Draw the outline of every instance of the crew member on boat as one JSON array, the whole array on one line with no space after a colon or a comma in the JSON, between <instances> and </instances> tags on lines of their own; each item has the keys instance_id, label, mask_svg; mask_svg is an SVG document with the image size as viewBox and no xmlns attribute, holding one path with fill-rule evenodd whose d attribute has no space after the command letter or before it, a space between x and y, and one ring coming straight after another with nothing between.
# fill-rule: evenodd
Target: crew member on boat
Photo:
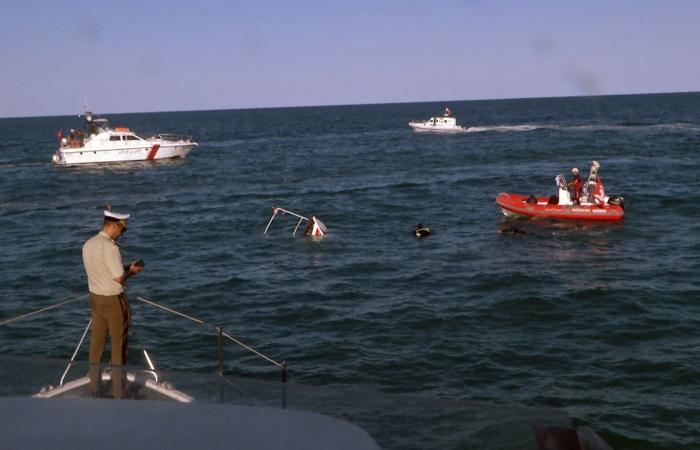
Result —
<instances>
[{"instance_id":1,"label":"crew member on boat","mask_svg":"<svg viewBox=\"0 0 700 450\"><path fill-rule=\"evenodd\" d=\"M125 283L128 277L140 273L144 263L135 262L127 266L123 266L121 253L117 241L127 229L127 220L131 215L112 212L109 206L104 212L104 220L102 230L96 235L86 241L82 250L83 260L88 282L92 320L92 331L89 354L90 392L96 396L100 396L100 366L107 334L111 335L112 393L114 398L123 398L124 370L122 366L126 364L127 354L127 335L131 318L129 302L125 294Z\"/></svg>"},{"instance_id":2,"label":"crew member on boat","mask_svg":"<svg viewBox=\"0 0 700 450\"><path fill-rule=\"evenodd\" d=\"M580 173L578 168L574 167L571 171L573 177L572 181L568 183L568 188L573 192L572 198L573 203L579 203L579 198L582 184L581 177Z\"/></svg>"}]
</instances>

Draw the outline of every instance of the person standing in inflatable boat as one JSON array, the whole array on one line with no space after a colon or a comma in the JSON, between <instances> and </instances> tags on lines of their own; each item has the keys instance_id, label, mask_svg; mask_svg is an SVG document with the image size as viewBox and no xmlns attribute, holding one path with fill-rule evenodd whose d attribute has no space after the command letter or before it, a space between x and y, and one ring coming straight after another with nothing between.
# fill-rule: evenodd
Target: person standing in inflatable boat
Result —
<instances>
[{"instance_id":1,"label":"person standing in inflatable boat","mask_svg":"<svg viewBox=\"0 0 700 450\"><path fill-rule=\"evenodd\" d=\"M572 191L572 196L571 200L576 204L580 203L579 202L580 193L582 185L581 176L578 168L574 167L571 171L573 178L573 180L567 184L570 191Z\"/></svg>"}]
</instances>

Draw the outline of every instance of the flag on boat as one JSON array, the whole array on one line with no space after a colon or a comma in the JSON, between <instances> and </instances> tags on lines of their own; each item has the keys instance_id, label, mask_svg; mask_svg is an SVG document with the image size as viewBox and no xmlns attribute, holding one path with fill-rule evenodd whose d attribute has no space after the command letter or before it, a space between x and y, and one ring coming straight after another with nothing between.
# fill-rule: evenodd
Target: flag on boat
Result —
<instances>
[{"instance_id":1,"label":"flag on boat","mask_svg":"<svg viewBox=\"0 0 700 450\"><path fill-rule=\"evenodd\" d=\"M597 203L601 204L601 205L605 204L605 193L602 181L600 177L596 177L596 181L595 186L593 193L593 196Z\"/></svg>"}]
</instances>

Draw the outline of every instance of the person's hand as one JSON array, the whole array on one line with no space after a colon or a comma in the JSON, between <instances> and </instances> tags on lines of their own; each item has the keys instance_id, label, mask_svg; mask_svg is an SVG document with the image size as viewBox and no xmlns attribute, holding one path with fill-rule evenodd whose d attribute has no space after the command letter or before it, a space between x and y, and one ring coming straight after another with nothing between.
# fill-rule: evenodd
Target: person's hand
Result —
<instances>
[{"instance_id":1,"label":"person's hand","mask_svg":"<svg viewBox=\"0 0 700 450\"><path fill-rule=\"evenodd\" d=\"M135 275L139 273L143 268L143 266L141 265L136 264L136 262L132 262L129 267L129 274L131 275Z\"/></svg>"}]
</instances>

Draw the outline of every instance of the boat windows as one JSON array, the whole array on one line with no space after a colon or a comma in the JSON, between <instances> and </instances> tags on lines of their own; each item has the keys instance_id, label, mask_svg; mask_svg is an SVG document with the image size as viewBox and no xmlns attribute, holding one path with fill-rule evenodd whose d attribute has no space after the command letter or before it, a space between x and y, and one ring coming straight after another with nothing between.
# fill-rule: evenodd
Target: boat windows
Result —
<instances>
[{"instance_id":1,"label":"boat windows","mask_svg":"<svg viewBox=\"0 0 700 450\"><path fill-rule=\"evenodd\" d=\"M112 135L109 140L112 141L120 141L122 138L122 136L118 135Z\"/></svg>"},{"instance_id":2,"label":"boat windows","mask_svg":"<svg viewBox=\"0 0 700 450\"><path fill-rule=\"evenodd\" d=\"M134 135L127 135L126 138L126 140L139 140L141 139Z\"/></svg>"}]
</instances>

